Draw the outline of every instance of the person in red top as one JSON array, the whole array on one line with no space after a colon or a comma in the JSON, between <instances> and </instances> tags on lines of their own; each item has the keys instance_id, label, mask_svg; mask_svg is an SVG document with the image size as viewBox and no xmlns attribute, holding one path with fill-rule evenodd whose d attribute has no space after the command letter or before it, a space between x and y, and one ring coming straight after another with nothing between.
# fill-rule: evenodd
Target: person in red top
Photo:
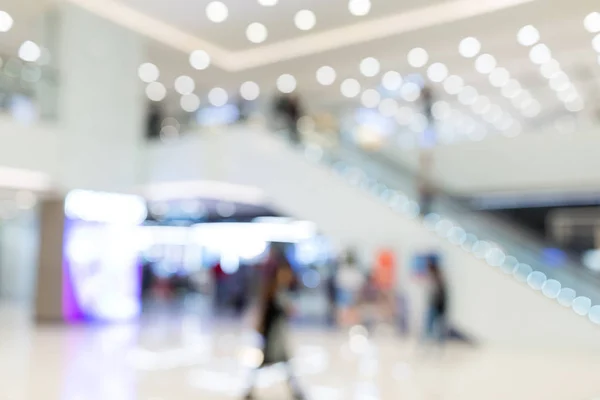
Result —
<instances>
[{"instance_id":1,"label":"person in red top","mask_svg":"<svg viewBox=\"0 0 600 400\"><path fill-rule=\"evenodd\" d=\"M224 283L226 275L221 266L221 262L217 262L212 269L213 280L214 290L214 305L215 311L219 311L223 305L225 293L225 287Z\"/></svg>"}]
</instances>

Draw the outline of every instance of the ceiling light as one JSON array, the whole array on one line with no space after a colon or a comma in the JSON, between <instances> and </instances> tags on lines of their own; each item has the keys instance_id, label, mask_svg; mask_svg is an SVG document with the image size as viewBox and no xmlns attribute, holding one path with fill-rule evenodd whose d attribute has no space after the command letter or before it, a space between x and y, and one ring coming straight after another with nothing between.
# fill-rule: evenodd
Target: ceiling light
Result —
<instances>
[{"instance_id":1,"label":"ceiling light","mask_svg":"<svg viewBox=\"0 0 600 400\"><path fill-rule=\"evenodd\" d=\"M367 57L361 61L360 66L360 70L363 75L367 77L373 77L380 73L380 64L378 60L372 57Z\"/></svg>"},{"instance_id":2,"label":"ceiling light","mask_svg":"<svg viewBox=\"0 0 600 400\"><path fill-rule=\"evenodd\" d=\"M189 61L191 65L194 69L200 70L204 70L210 66L211 59L209 55L206 51L200 50L195 50L190 54Z\"/></svg>"},{"instance_id":3,"label":"ceiling light","mask_svg":"<svg viewBox=\"0 0 600 400\"><path fill-rule=\"evenodd\" d=\"M598 12L592 12L585 17L584 22L584 26L587 31L591 33L596 33L600 32L600 13Z\"/></svg>"},{"instance_id":4,"label":"ceiling light","mask_svg":"<svg viewBox=\"0 0 600 400\"><path fill-rule=\"evenodd\" d=\"M552 60L551 50L544 44L540 43L531 48L529 55L531 61L534 63L539 65L544 64Z\"/></svg>"},{"instance_id":5,"label":"ceiling light","mask_svg":"<svg viewBox=\"0 0 600 400\"><path fill-rule=\"evenodd\" d=\"M430 65L427 71L428 76L431 81L438 83L444 81L448 75L448 69L445 64L437 62L439 63L434 63Z\"/></svg>"},{"instance_id":6,"label":"ceiling light","mask_svg":"<svg viewBox=\"0 0 600 400\"><path fill-rule=\"evenodd\" d=\"M242 98L248 101L252 101L257 99L259 97L260 93L260 88L258 84L252 81L248 81L243 83L240 87L240 94Z\"/></svg>"},{"instance_id":7,"label":"ceiling light","mask_svg":"<svg viewBox=\"0 0 600 400\"><path fill-rule=\"evenodd\" d=\"M318 82L322 85L327 86L332 85L335 81L337 76L336 73L335 69L329 66L322 66L317 70L316 74L316 78Z\"/></svg>"},{"instance_id":8,"label":"ceiling light","mask_svg":"<svg viewBox=\"0 0 600 400\"><path fill-rule=\"evenodd\" d=\"M208 4L206 8L206 15L209 20L216 23L220 23L225 21L228 17L229 12L227 6L223 3L219 1L213 1Z\"/></svg>"},{"instance_id":9,"label":"ceiling light","mask_svg":"<svg viewBox=\"0 0 600 400\"><path fill-rule=\"evenodd\" d=\"M502 89L502 95L508 98L512 98L518 95L521 90L522 90L521 86L519 82L513 79L512 78Z\"/></svg>"},{"instance_id":10,"label":"ceiling light","mask_svg":"<svg viewBox=\"0 0 600 400\"><path fill-rule=\"evenodd\" d=\"M484 96L479 96L476 100L472 107L473 112L477 114L483 114L487 112L488 112L491 107L491 104L490 99Z\"/></svg>"},{"instance_id":11,"label":"ceiling light","mask_svg":"<svg viewBox=\"0 0 600 400\"><path fill-rule=\"evenodd\" d=\"M429 60L429 56L426 50L422 48L413 48L408 54L408 60L409 64L413 67L418 68L422 67L427 64L428 60Z\"/></svg>"},{"instance_id":12,"label":"ceiling light","mask_svg":"<svg viewBox=\"0 0 600 400\"><path fill-rule=\"evenodd\" d=\"M512 98L511 100L514 106L520 108L524 108L528 106L533 101L532 97L528 91L524 90L521 90L518 95Z\"/></svg>"},{"instance_id":13,"label":"ceiling light","mask_svg":"<svg viewBox=\"0 0 600 400\"><path fill-rule=\"evenodd\" d=\"M395 71L388 71L383 75L382 80L382 85L386 90L391 91L395 91L399 90L402 85L403 81L401 74Z\"/></svg>"},{"instance_id":14,"label":"ceiling light","mask_svg":"<svg viewBox=\"0 0 600 400\"><path fill-rule=\"evenodd\" d=\"M191 77L187 76L184 75L177 78L176 78L174 86L176 91L180 94L184 95L191 94L195 89L195 83Z\"/></svg>"},{"instance_id":15,"label":"ceiling light","mask_svg":"<svg viewBox=\"0 0 600 400\"><path fill-rule=\"evenodd\" d=\"M396 121L401 125L408 125L411 121L413 117L414 113L414 111L409 107L401 107L396 114Z\"/></svg>"},{"instance_id":16,"label":"ceiling light","mask_svg":"<svg viewBox=\"0 0 600 400\"><path fill-rule=\"evenodd\" d=\"M466 86L468 87L464 87L458 95L458 98L459 102L465 105L471 105L475 103L478 97L478 93L476 89L470 86Z\"/></svg>"},{"instance_id":17,"label":"ceiling light","mask_svg":"<svg viewBox=\"0 0 600 400\"><path fill-rule=\"evenodd\" d=\"M541 65L540 70L541 74L547 79L550 79L555 75L561 72L561 68L559 63L554 59L551 59L550 61Z\"/></svg>"},{"instance_id":18,"label":"ceiling light","mask_svg":"<svg viewBox=\"0 0 600 400\"><path fill-rule=\"evenodd\" d=\"M406 82L402 87L400 91L400 95L405 101L412 102L416 101L419 97L421 93L421 88L416 83L412 82Z\"/></svg>"},{"instance_id":19,"label":"ceiling light","mask_svg":"<svg viewBox=\"0 0 600 400\"><path fill-rule=\"evenodd\" d=\"M391 98L387 98L387 99L382 100L379 105L379 112L385 117L391 117L395 116L399 109L399 106L397 101Z\"/></svg>"},{"instance_id":20,"label":"ceiling light","mask_svg":"<svg viewBox=\"0 0 600 400\"><path fill-rule=\"evenodd\" d=\"M464 85L464 83L463 79L458 76L454 75L450 75L444 82L444 88L448 94L455 95L459 93L462 89Z\"/></svg>"},{"instance_id":21,"label":"ceiling light","mask_svg":"<svg viewBox=\"0 0 600 400\"><path fill-rule=\"evenodd\" d=\"M482 54L477 58L475 63L475 67L477 71L483 74L488 74L492 72L496 68L497 64L496 59L492 55L488 54Z\"/></svg>"},{"instance_id":22,"label":"ceiling light","mask_svg":"<svg viewBox=\"0 0 600 400\"><path fill-rule=\"evenodd\" d=\"M477 38L471 37L467 37L462 40L459 45L459 53L464 57L468 58L472 58L476 56L481 50L481 44Z\"/></svg>"},{"instance_id":23,"label":"ceiling light","mask_svg":"<svg viewBox=\"0 0 600 400\"><path fill-rule=\"evenodd\" d=\"M600 34L599 34L595 36L592 41L592 45L595 51L599 53L600 53Z\"/></svg>"},{"instance_id":24,"label":"ceiling light","mask_svg":"<svg viewBox=\"0 0 600 400\"><path fill-rule=\"evenodd\" d=\"M223 106L227 103L228 99L228 95L225 89L218 87L211 89L208 95L209 102L214 106L219 107Z\"/></svg>"},{"instance_id":25,"label":"ceiling light","mask_svg":"<svg viewBox=\"0 0 600 400\"><path fill-rule=\"evenodd\" d=\"M158 82L152 82L147 85L146 90L146 94L149 99L156 102L161 101L166 97L166 89L164 85Z\"/></svg>"},{"instance_id":26,"label":"ceiling light","mask_svg":"<svg viewBox=\"0 0 600 400\"><path fill-rule=\"evenodd\" d=\"M565 90L564 90L557 93L558 98L562 101L566 103L571 102L577 99L579 96L575 88L572 85Z\"/></svg>"},{"instance_id":27,"label":"ceiling light","mask_svg":"<svg viewBox=\"0 0 600 400\"><path fill-rule=\"evenodd\" d=\"M549 84L552 89L557 92L567 90L571 85L570 79L569 78L564 72L560 72L554 76L549 80Z\"/></svg>"},{"instance_id":28,"label":"ceiling light","mask_svg":"<svg viewBox=\"0 0 600 400\"><path fill-rule=\"evenodd\" d=\"M268 30L263 24L259 23L251 23L246 30L246 34L247 38L250 42L258 44L264 42L267 38L268 34Z\"/></svg>"},{"instance_id":29,"label":"ceiling light","mask_svg":"<svg viewBox=\"0 0 600 400\"><path fill-rule=\"evenodd\" d=\"M349 0L348 7L350 13L356 16L364 16L366 15L370 12L371 8L371 1L369 0Z\"/></svg>"},{"instance_id":30,"label":"ceiling light","mask_svg":"<svg viewBox=\"0 0 600 400\"><path fill-rule=\"evenodd\" d=\"M531 118L535 117L539 115L541 111L541 106L539 102L534 100L522 110L522 114L526 117Z\"/></svg>"},{"instance_id":31,"label":"ceiling light","mask_svg":"<svg viewBox=\"0 0 600 400\"><path fill-rule=\"evenodd\" d=\"M270 7L275 6L278 2L278 0L258 0L258 3L263 6Z\"/></svg>"},{"instance_id":32,"label":"ceiling light","mask_svg":"<svg viewBox=\"0 0 600 400\"><path fill-rule=\"evenodd\" d=\"M579 112L583 110L585 105L582 99L578 97L578 98L573 101L565 103L565 107L566 107L568 111L575 112Z\"/></svg>"},{"instance_id":33,"label":"ceiling light","mask_svg":"<svg viewBox=\"0 0 600 400\"><path fill-rule=\"evenodd\" d=\"M343 95L348 98L352 98L357 97L361 90L361 86L359 82L355 79L347 79L342 82L342 83L340 88Z\"/></svg>"},{"instance_id":34,"label":"ceiling light","mask_svg":"<svg viewBox=\"0 0 600 400\"><path fill-rule=\"evenodd\" d=\"M8 32L12 27L14 22L12 16L8 13L4 11L0 10L0 32Z\"/></svg>"},{"instance_id":35,"label":"ceiling light","mask_svg":"<svg viewBox=\"0 0 600 400\"><path fill-rule=\"evenodd\" d=\"M492 86L500 88L501 87L505 86L510 80L510 75L509 71L504 68L496 68L491 72L489 76L489 80Z\"/></svg>"},{"instance_id":36,"label":"ceiling light","mask_svg":"<svg viewBox=\"0 0 600 400\"><path fill-rule=\"evenodd\" d=\"M433 104L432 109L432 114L435 118L439 120L443 120L449 118L451 114L452 110L450 106L447 102L443 101L438 101Z\"/></svg>"},{"instance_id":37,"label":"ceiling light","mask_svg":"<svg viewBox=\"0 0 600 400\"><path fill-rule=\"evenodd\" d=\"M361 102L364 107L369 108L376 108L379 104L381 100L381 95L376 90L372 89L367 89L362 93L361 98Z\"/></svg>"},{"instance_id":38,"label":"ceiling light","mask_svg":"<svg viewBox=\"0 0 600 400\"><path fill-rule=\"evenodd\" d=\"M146 83L150 83L155 81L159 78L160 74L159 70L157 66L151 63L143 63L138 69L138 75L141 80Z\"/></svg>"},{"instance_id":39,"label":"ceiling light","mask_svg":"<svg viewBox=\"0 0 600 400\"><path fill-rule=\"evenodd\" d=\"M277 80L277 87L280 92L285 93L292 93L296 88L297 84L296 80L293 75L287 74L282 74Z\"/></svg>"},{"instance_id":40,"label":"ceiling light","mask_svg":"<svg viewBox=\"0 0 600 400\"><path fill-rule=\"evenodd\" d=\"M200 106L200 99L197 95L193 94L189 94L182 96L180 100L180 105L183 110L187 112L193 112L197 111Z\"/></svg>"},{"instance_id":41,"label":"ceiling light","mask_svg":"<svg viewBox=\"0 0 600 400\"><path fill-rule=\"evenodd\" d=\"M35 62L40 58L41 54L41 49L37 44L32 41L25 41L20 47L18 53L20 58L24 61L31 62Z\"/></svg>"},{"instance_id":42,"label":"ceiling light","mask_svg":"<svg viewBox=\"0 0 600 400\"><path fill-rule=\"evenodd\" d=\"M531 25L527 25L520 29L517 35L517 39L520 44L524 46L532 46L540 40L540 36L539 32L535 27Z\"/></svg>"},{"instance_id":43,"label":"ceiling light","mask_svg":"<svg viewBox=\"0 0 600 400\"><path fill-rule=\"evenodd\" d=\"M316 24L316 17L313 11L307 10L302 10L295 14L294 20L296 27L301 30L306 31L311 30Z\"/></svg>"}]
</instances>

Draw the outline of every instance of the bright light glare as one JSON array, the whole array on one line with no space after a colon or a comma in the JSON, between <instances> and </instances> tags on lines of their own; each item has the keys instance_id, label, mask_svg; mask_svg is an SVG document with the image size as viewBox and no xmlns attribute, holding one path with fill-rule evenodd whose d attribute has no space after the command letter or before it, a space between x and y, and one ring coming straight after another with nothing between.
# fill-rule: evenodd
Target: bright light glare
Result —
<instances>
[{"instance_id":1,"label":"bright light glare","mask_svg":"<svg viewBox=\"0 0 600 400\"><path fill-rule=\"evenodd\" d=\"M531 48L529 55L531 61L536 64L540 65L551 61L552 57L550 49L544 44L540 43Z\"/></svg>"},{"instance_id":2,"label":"bright light glare","mask_svg":"<svg viewBox=\"0 0 600 400\"><path fill-rule=\"evenodd\" d=\"M555 75L562 71L561 70L560 64L554 59L553 59L548 62L541 65L540 70L541 74L547 79L550 79Z\"/></svg>"},{"instance_id":3,"label":"bright light glare","mask_svg":"<svg viewBox=\"0 0 600 400\"><path fill-rule=\"evenodd\" d=\"M476 89L470 86L467 86L462 89L458 96L458 101L465 105L473 105L476 101L478 97L478 93Z\"/></svg>"},{"instance_id":4,"label":"bright light glare","mask_svg":"<svg viewBox=\"0 0 600 400\"><path fill-rule=\"evenodd\" d=\"M314 13L310 10L302 10L295 14L294 20L296 27L301 30L306 31L311 30L316 24L316 17Z\"/></svg>"},{"instance_id":5,"label":"bright light glare","mask_svg":"<svg viewBox=\"0 0 600 400\"><path fill-rule=\"evenodd\" d=\"M599 34L595 36L592 41L592 45L595 51L599 53L600 53L600 34Z\"/></svg>"},{"instance_id":6,"label":"bright light glare","mask_svg":"<svg viewBox=\"0 0 600 400\"><path fill-rule=\"evenodd\" d=\"M207 69L210 65L211 59L209 55L206 51L200 50L195 50L190 54L189 61L192 67L197 70L203 70Z\"/></svg>"},{"instance_id":7,"label":"bright light glare","mask_svg":"<svg viewBox=\"0 0 600 400\"><path fill-rule=\"evenodd\" d=\"M600 13L598 12L592 12L585 17L584 22L584 26L587 31L591 33L596 33L600 32Z\"/></svg>"},{"instance_id":8,"label":"bright light glare","mask_svg":"<svg viewBox=\"0 0 600 400\"><path fill-rule=\"evenodd\" d=\"M399 109L399 106L396 100L391 98L387 98L387 99L382 100L380 104L379 105L379 111L383 116L387 117L391 117L395 116Z\"/></svg>"},{"instance_id":9,"label":"bright light glare","mask_svg":"<svg viewBox=\"0 0 600 400\"><path fill-rule=\"evenodd\" d=\"M200 99L197 95L193 94L189 94L182 96L180 100L180 105L183 110L187 112L193 112L197 111L200 106Z\"/></svg>"},{"instance_id":10,"label":"bright light glare","mask_svg":"<svg viewBox=\"0 0 600 400\"><path fill-rule=\"evenodd\" d=\"M246 30L246 34L247 38L250 42L258 44L263 42L267 39L268 35L268 30L263 24L254 22L249 25Z\"/></svg>"},{"instance_id":11,"label":"bright light glare","mask_svg":"<svg viewBox=\"0 0 600 400\"><path fill-rule=\"evenodd\" d=\"M421 88L415 83L411 82L407 82L407 83L403 85L400 91L400 95L405 101L412 102L416 101L419 97L421 92Z\"/></svg>"},{"instance_id":12,"label":"bright light glare","mask_svg":"<svg viewBox=\"0 0 600 400\"><path fill-rule=\"evenodd\" d=\"M352 98L357 97L361 90L361 86L359 82L355 79L347 79L342 82L340 89L341 89L342 96L343 95L348 98Z\"/></svg>"},{"instance_id":13,"label":"bright light glare","mask_svg":"<svg viewBox=\"0 0 600 400\"><path fill-rule=\"evenodd\" d=\"M429 60L429 56L426 50L422 48L413 48L408 54L408 60L409 64L413 67L418 68L422 67L427 64L428 60Z\"/></svg>"},{"instance_id":14,"label":"bright light glare","mask_svg":"<svg viewBox=\"0 0 600 400\"><path fill-rule=\"evenodd\" d=\"M218 23L224 22L228 18L229 12L227 6L223 3L219 1L213 1L207 5L206 10L206 14L208 19L213 22Z\"/></svg>"},{"instance_id":15,"label":"bright light glare","mask_svg":"<svg viewBox=\"0 0 600 400\"><path fill-rule=\"evenodd\" d=\"M479 54L481 50L481 44L477 38L471 37L467 37L462 40L459 45L459 52L463 57L468 58L472 58Z\"/></svg>"},{"instance_id":16,"label":"bright light glare","mask_svg":"<svg viewBox=\"0 0 600 400\"><path fill-rule=\"evenodd\" d=\"M243 83L240 87L240 94L243 99L250 101L256 100L259 96L260 94L260 88L258 84L252 81L248 81Z\"/></svg>"},{"instance_id":17,"label":"bright light glare","mask_svg":"<svg viewBox=\"0 0 600 400\"><path fill-rule=\"evenodd\" d=\"M462 89L464 85L464 82L462 78L458 76L454 75L452 75L447 78L444 82L444 88L448 94L453 95L455 95L459 93Z\"/></svg>"},{"instance_id":18,"label":"bright light glare","mask_svg":"<svg viewBox=\"0 0 600 400\"><path fill-rule=\"evenodd\" d=\"M360 70L363 75L367 77L372 77L377 75L380 71L380 64L378 60L372 57L368 57L364 59L363 59L360 64Z\"/></svg>"},{"instance_id":19,"label":"bright light glare","mask_svg":"<svg viewBox=\"0 0 600 400\"><path fill-rule=\"evenodd\" d=\"M64 207L66 215L70 218L93 222L111 223L129 225L137 225L141 223L146 219L147 215L146 203L144 199L138 196L112 193L87 191L83 190L74 190L69 192L66 198Z\"/></svg>"},{"instance_id":20,"label":"bright light glare","mask_svg":"<svg viewBox=\"0 0 600 400\"><path fill-rule=\"evenodd\" d=\"M0 32L8 32L12 27L14 22L12 16L8 13L4 11L0 10Z\"/></svg>"},{"instance_id":21,"label":"bright light glare","mask_svg":"<svg viewBox=\"0 0 600 400\"><path fill-rule=\"evenodd\" d=\"M166 89L164 85L158 82L151 82L146 88L146 94L149 99L156 102L161 101L166 97Z\"/></svg>"},{"instance_id":22,"label":"bright light glare","mask_svg":"<svg viewBox=\"0 0 600 400\"><path fill-rule=\"evenodd\" d=\"M214 106L219 107L223 106L227 103L228 99L228 95L225 89L218 87L211 89L208 95L209 102Z\"/></svg>"},{"instance_id":23,"label":"bright light glare","mask_svg":"<svg viewBox=\"0 0 600 400\"><path fill-rule=\"evenodd\" d=\"M398 90L402 86L403 80L401 74L395 71L387 71L383 76L382 81L382 85L386 90L390 91L394 91Z\"/></svg>"},{"instance_id":24,"label":"bright light glare","mask_svg":"<svg viewBox=\"0 0 600 400\"><path fill-rule=\"evenodd\" d=\"M531 25L527 25L520 29L517 35L517 39L520 44L524 46L532 46L540 40L540 36L539 32L535 27Z\"/></svg>"},{"instance_id":25,"label":"bright light glare","mask_svg":"<svg viewBox=\"0 0 600 400\"><path fill-rule=\"evenodd\" d=\"M371 1L369 0L349 0L348 7L350 13L356 16L364 16L366 15L370 12L371 8Z\"/></svg>"},{"instance_id":26,"label":"bright light glare","mask_svg":"<svg viewBox=\"0 0 600 400\"><path fill-rule=\"evenodd\" d=\"M336 70L329 66L323 66L318 69L316 73L316 78L318 82L322 85L327 86L331 85L335 82L336 78Z\"/></svg>"},{"instance_id":27,"label":"bright light glare","mask_svg":"<svg viewBox=\"0 0 600 400\"><path fill-rule=\"evenodd\" d=\"M477 58L475 63L475 67L477 71L483 74L488 74L492 72L496 68L497 64L496 59L492 55L488 54L482 54Z\"/></svg>"},{"instance_id":28,"label":"bright light glare","mask_svg":"<svg viewBox=\"0 0 600 400\"><path fill-rule=\"evenodd\" d=\"M489 80L492 86L500 88L506 85L510 80L510 75L509 71L504 68L496 68L491 72L489 76Z\"/></svg>"},{"instance_id":29,"label":"bright light glare","mask_svg":"<svg viewBox=\"0 0 600 400\"><path fill-rule=\"evenodd\" d=\"M138 75L141 80L146 83L150 83L155 81L160 77L160 72L157 66L151 63L143 63L138 69Z\"/></svg>"},{"instance_id":30,"label":"bright light glare","mask_svg":"<svg viewBox=\"0 0 600 400\"><path fill-rule=\"evenodd\" d=\"M195 84L194 80L190 77L185 75L177 77L174 84L174 86L175 90L180 94L184 95L191 94L195 89Z\"/></svg>"},{"instance_id":31,"label":"bright light glare","mask_svg":"<svg viewBox=\"0 0 600 400\"><path fill-rule=\"evenodd\" d=\"M379 104L381 100L381 96L376 90L372 89L367 89L362 93L361 98L361 102L364 107L369 108L376 108Z\"/></svg>"},{"instance_id":32,"label":"bright light glare","mask_svg":"<svg viewBox=\"0 0 600 400\"><path fill-rule=\"evenodd\" d=\"M30 62L34 62L38 60L41 56L41 48L37 44L33 42L28 40L23 43L20 47L18 53L20 58L24 61Z\"/></svg>"},{"instance_id":33,"label":"bright light glare","mask_svg":"<svg viewBox=\"0 0 600 400\"><path fill-rule=\"evenodd\" d=\"M502 95L508 98L513 98L515 97L521 92L522 88L519 82L513 79L512 78L502 89Z\"/></svg>"},{"instance_id":34,"label":"bright light glare","mask_svg":"<svg viewBox=\"0 0 600 400\"><path fill-rule=\"evenodd\" d=\"M282 74L277 80L277 87L280 92L285 93L291 93L295 91L297 84L296 80L293 75L287 74Z\"/></svg>"},{"instance_id":35,"label":"bright light glare","mask_svg":"<svg viewBox=\"0 0 600 400\"><path fill-rule=\"evenodd\" d=\"M258 3L263 6L267 7L271 7L276 5L278 4L278 0L258 0Z\"/></svg>"},{"instance_id":36,"label":"bright light glare","mask_svg":"<svg viewBox=\"0 0 600 400\"><path fill-rule=\"evenodd\" d=\"M438 83L443 81L448 75L448 69L445 64L441 63L438 62L430 65L427 71L428 76L431 81L436 82Z\"/></svg>"}]
</instances>

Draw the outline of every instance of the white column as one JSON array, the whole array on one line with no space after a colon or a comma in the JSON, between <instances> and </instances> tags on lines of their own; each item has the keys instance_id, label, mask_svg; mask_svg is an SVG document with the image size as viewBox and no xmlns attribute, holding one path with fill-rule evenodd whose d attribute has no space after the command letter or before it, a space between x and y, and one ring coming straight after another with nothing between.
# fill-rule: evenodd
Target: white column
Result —
<instances>
[{"instance_id":1,"label":"white column","mask_svg":"<svg viewBox=\"0 0 600 400\"><path fill-rule=\"evenodd\" d=\"M143 40L139 35L76 6L63 2L49 13L45 21L48 43L44 45L51 51L53 67L57 69L59 78L57 113L59 125L59 165L57 169L57 181L63 189L81 188L108 191L128 191L137 182L139 166L138 156L143 136L145 108L146 103L142 84L137 77L137 70L143 59Z\"/></svg>"}]
</instances>

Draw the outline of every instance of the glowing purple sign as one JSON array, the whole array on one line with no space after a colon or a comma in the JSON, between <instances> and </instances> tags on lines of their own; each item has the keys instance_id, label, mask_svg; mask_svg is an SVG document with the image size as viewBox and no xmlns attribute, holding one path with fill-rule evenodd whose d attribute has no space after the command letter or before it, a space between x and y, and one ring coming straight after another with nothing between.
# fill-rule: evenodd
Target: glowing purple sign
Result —
<instances>
[{"instance_id":1,"label":"glowing purple sign","mask_svg":"<svg viewBox=\"0 0 600 400\"><path fill-rule=\"evenodd\" d=\"M144 200L136 196L76 190L68 194L65 203L65 216L63 282L63 315L67 321L88 320L97 320L110 321L130 319L138 315L140 310L139 291L140 278L137 247L135 241L136 227L143 222L146 216L146 208Z\"/></svg>"}]
</instances>

